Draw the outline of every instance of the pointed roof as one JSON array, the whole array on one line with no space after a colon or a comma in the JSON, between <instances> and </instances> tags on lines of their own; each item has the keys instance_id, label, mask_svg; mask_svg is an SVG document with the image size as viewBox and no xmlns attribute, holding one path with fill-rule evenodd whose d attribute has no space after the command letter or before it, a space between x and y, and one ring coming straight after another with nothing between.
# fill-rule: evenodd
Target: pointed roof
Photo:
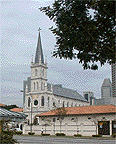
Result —
<instances>
[{"instance_id":1,"label":"pointed roof","mask_svg":"<svg viewBox=\"0 0 116 144\"><path fill-rule=\"evenodd\" d=\"M45 64L44 63L43 53L42 48L42 47L40 34L40 30L39 28L39 33L37 46L36 51L35 60L35 64L39 62L41 59L41 63Z\"/></svg>"},{"instance_id":2,"label":"pointed roof","mask_svg":"<svg viewBox=\"0 0 116 144\"><path fill-rule=\"evenodd\" d=\"M111 82L109 78L105 79L104 80L102 86L103 87L111 86Z\"/></svg>"}]
</instances>

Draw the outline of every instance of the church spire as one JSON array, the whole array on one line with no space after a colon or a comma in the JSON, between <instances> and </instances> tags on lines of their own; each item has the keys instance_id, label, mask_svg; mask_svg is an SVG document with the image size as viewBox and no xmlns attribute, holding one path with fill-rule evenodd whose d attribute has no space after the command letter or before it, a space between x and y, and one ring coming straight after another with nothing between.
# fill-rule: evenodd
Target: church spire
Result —
<instances>
[{"instance_id":1,"label":"church spire","mask_svg":"<svg viewBox=\"0 0 116 144\"><path fill-rule=\"evenodd\" d=\"M40 62L44 64L44 61L42 47L41 42L40 31L41 29L39 27L38 31L39 31L38 41L36 51L35 59L35 63L39 63L39 61L42 61Z\"/></svg>"}]
</instances>

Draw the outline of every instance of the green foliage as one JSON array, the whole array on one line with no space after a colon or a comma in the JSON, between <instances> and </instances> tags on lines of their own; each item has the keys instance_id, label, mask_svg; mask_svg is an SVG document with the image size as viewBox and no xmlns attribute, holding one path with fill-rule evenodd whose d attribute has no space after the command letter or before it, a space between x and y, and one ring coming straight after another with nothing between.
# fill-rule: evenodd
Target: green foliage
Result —
<instances>
[{"instance_id":1,"label":"green foliage","mask_svg":"<svg viewBox=\"0 0 116 144\"><path fill-rule=\"evenodd\" d=\"M102 137L102 135L92 135L92 137Z\"/></svg>"},{"instance_id":2,"label":"green foliage","mask_svg":"<svg viewBox=\"0 0 116 144\"><path fill-rule=\"evenodd\" d=\"M50 134L42 133L41 132L41 136L50 136Z\"/></svg>"},{"instance_id":3,"label":"green foliage","mask_svg":"<svg viewBox=\"0 0 116 144\"><path fill-rule=\"evenodd\" d=\"M1 140L1 144L8 144L6 143L10 144L8 143L13 144L16 142L17 142L17 141L13 139L13 133L11 130L10 132L7 125L7 121L3 119L0 121L0 134Z\"/></svg>"},{"instance_id":4,"label":"green foliage","mask_svg":"<svg viewBox=\"0 0 116 144\"><path fill-rule=\"evenodd\" d=\"M65 134L63 133L57 133L54 135L59 136L65 136Z\"/></svg>"},{"instance_id":5,"label":"green foliage","mask_svg":"<svg viewBox=\"0 0 116 144\"><path fill-rule=\"evenodd\" d=\"M14 134L18 135L22 135L22 132L20 131L15 131Z\"/></svg>"},{"instance_id":6,"label":"green foliage","mask_svg":"<svg viewBox=\"0 0 116 144\"><path fill-rule=\"evenodd\" d=\"M47 6L49 7L42 7L41 6L40 11L44 12L55 24L56 26L55 28L51 27L50 29L56 37L57 42L56 43L55 49L53 53L53 56L57 58L57 57L69 59L78 58L84 69L90 69L94 70L98 69L98 67L95 63L99 61L102 67L105 63L109 63L110 64L115 62L115 8L115 1L111 1L107 0L106 1L98 0L89 0L85 1L81 0L80 1L76 0L55 0L55 1L52 6L53 7ZM94 12L93 17L90 15L89 11L90 7Z\"/></svg>"},{"instance_id":7,"label":"green foliage","mask_svg":"<svg viewBox=\"0 0 116 144\"><path fill-rule=\"evenodd\" d=\"M36 133L32 132L28 132L29 135L34 135Z\"/></svg>"},{"instance_id":8,"label":"green foliage","mask_svg":"<svg viewBox=\"0 0 116 144\"><path fill-rule=\"evenodd\" d=\"M82 135L80 134L75 134L74 137L82 137Z\"/></svg>"},{"instance_id":9,"label":"green foliage","mask_svg":"<svg viewBox=\"0 0 116 144\"><path fill-rule=\"evenodd\" d=\"M3 107L2 105L2 107L8 110L15 108L19 108L18 107L17 105L7 105Z\"/></svg>"}]
</instances>

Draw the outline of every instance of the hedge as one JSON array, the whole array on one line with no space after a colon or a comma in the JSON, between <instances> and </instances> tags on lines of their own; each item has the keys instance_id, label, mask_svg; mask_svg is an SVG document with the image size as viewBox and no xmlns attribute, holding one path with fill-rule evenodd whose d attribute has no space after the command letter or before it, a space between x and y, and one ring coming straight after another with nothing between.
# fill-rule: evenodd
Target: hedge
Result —
<instances>
[{"instance_id":1,"label":"hedge","mask_svg":"<svg viewBox=\"0 0 116 144\"><path fill-rule=\"evenodd\" d=\"M92 137L102 137L102 135L92 135Z\"/></svg>"},{"instance_id":2,"label":"hedge","mask_svg":"<svg viewBox=\"0 0 116 144\"><path fill-rule=\"evenodd\" d=\"M34 135L36 133L32 132L28 132L29 135Z\"/></svg>"},{"instance_id":3,"label":"hedge","mask_svg":"<svg viewBox=\"0 0 116 144\"><path fill-rule=\"evenodd\" d=\"M75 134L74 137L82 137L82 135L80 134Z\"/></svg>"},{"instance_id":4,"label":"hedge","mask_svg":"<svg viewBox=\"0 0 116 144\"><path fill-rule=\"evenodd\" d=\"M50 136L50 134L42 133L41 132L41 136Z\"/></svg>"},{"instance_id":5,"label":"hedge","mask_svg":"<svg viewBox=\"0 0 116 144\"><path fill-rule=\"evenodd\" d=\"M112 134L112 137L115 138L116 138L116 133Z\"/></svg>"},{"instance_id":6,"label":"hedge","mask_svg":"<svg viewBox=\"0 0 116 144\"><path fill-rule=\"evenodd\" d=\"M21 131L15 131L15 133L13 134L20 135L23 133Z\"/></svg>"},{"instance_id":7,"label":"hedge","mask_svg":"<svg viewBox=\"0 0 116 144\"><path fill-rule=\"evenodd\" d=\"M59 136L65 136L65 134L63 133L57 133L54 135Z\"/></svg>"}]
</instances>

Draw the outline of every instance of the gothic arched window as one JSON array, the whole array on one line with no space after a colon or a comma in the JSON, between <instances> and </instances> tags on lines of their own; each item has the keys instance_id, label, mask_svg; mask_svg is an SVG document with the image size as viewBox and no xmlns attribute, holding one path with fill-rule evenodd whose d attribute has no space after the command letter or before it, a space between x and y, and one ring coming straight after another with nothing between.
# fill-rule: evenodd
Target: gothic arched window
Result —
<instances>
[{"instance_id":1,"label":"gothic arched window","mask_svg":"<svg viewBox=\"0 0 116 144\"><path fill-rule=\"evenodd\" d=\"M48 98L48 108L49 106L49 96Z\"/></svg>"},{"instance_id":2,"label":"gothic arched window","mask_svg":"<svg viewBox=\"0 0 116 144\"><path fill-rule=\"evenodd\" d=\"M41 106L44 106L44 96L42 96L41 99Z\"/></svg>"},{"instance_id":3,"label":"gothic arched window","mask_svg":"<svg viewBox=\"0 0 116 144\"><path fill-rule=\"evenodd\" d=\"M43 81L41 84L41 90L43 90Z\"/></svg>"},{"instance_id":4,"label":"gothic arched window","mask_svg":"<svg viewBox=\"0 0 116 144\"><path fill-rule=\"evenodd\" d=\"M44 68L42 71L42 76L44 76Z\"/></svg>"},{"instance_id":5,"label":"gothic arched window","mask_svg":"<svg viewBox=\"0 0 116 144\"><path fill-rule=\"evenodd\" d=\"M35 76L37 76L37 72L38 72L36 68L35 70Z\"/></svg>"},{"instance_id":6,"label":"gothic arched window","mask_svg":"<svg viewBox=\"0 0 116 144\"><path fill-rule=\"evenodd\" d=\"M45 89L45 82L44 84L44 91Z\"/></svg>"},{"instance_id":7,"label":"gothic arched window","mask_svg":"<svg viewBox=\"0 0 116 144\"><path fill-rule=\"evenodd\" d=\"M34 83L34 91L35 89L35 81Z\"/></svg>"},{"instance_id":8,"label":"gothic arched window","mask_svg":"<svg viewBox=\"0 0 116 144\"><path fill-rule=\"evenodd\" d=\"M73 103L72 101L71 107L73 107Z\"/></svg>"},{"instance_id":9,"label":"gothic arched window","mask_svg":"<svg viewBox=\"0 0 116 144\"><path fill-rule=\"evenodd\" d=\"M39 89L39 85L37 81L37 89Z\"/></svg>"},{"instance_id":10,"label":"gothic arched window","mask_svg":"<svg viewBox=\"0 0 116 144\"><path fill-rule=\"evenodd\" d=\"M69 107L69 102L67 102L67 107Z\"/></svg>"},{"instance_id":11,"label":"gothic arched window","mask_svg":"<svg viewBox=\"0 0 116 144\"><path fill-rule=\"evenodd\" d=\"M63 101L63 107L65 107L65 101Z\"/></svg>"},{"instance_id":12,"label":"gothic arched window","mask_svg":"<svg viewBox=\"0 0 116 144\"><path fill-rule=\"evenodd\" d=\"M28 107L30 107L30 96L28 99Z\"/></svg>"}]
</instances>

